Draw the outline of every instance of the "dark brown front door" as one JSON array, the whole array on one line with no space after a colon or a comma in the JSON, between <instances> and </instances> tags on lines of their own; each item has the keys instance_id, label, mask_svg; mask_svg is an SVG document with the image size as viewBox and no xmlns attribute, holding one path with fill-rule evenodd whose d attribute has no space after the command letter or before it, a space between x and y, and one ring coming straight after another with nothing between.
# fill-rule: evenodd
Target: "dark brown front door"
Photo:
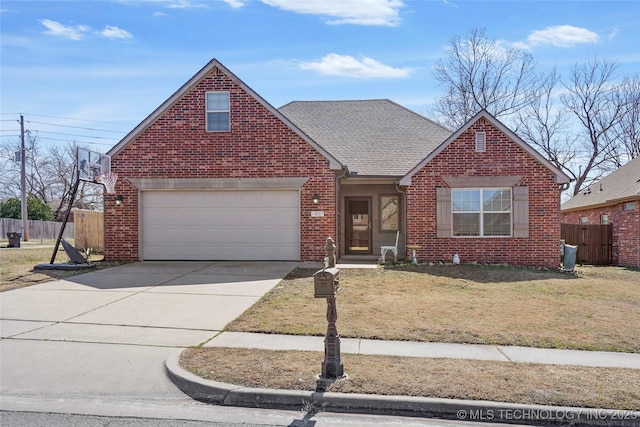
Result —
<instances>
[{"instance_id":1,"label":"dark brown front door","mask_svg":"<svg viewBox=\"0 0 640 427\"><path fill-rule=\"evenodd\" d=\"M346 234L345 238L347 254L372 254L371 239L371 198L345 198L346 210Z\"/></svg>"}]
</instances>

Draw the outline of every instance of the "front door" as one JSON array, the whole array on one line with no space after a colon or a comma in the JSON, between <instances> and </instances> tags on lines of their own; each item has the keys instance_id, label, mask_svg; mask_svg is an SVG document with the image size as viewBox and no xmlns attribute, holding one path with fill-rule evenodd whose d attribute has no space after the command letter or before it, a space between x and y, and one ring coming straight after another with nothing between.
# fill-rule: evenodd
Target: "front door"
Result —
<instances>
[{"instance_id":1,"label":"front door","mask_svg":"<svg viewBox=\"0 0 640 427\"><path fill-rule=\"evenodd\" d=\"M347 254L372 254L371 238L371 198L345 198L346 210L346 234L345 238Z\"/></svg>"}]
</instances>

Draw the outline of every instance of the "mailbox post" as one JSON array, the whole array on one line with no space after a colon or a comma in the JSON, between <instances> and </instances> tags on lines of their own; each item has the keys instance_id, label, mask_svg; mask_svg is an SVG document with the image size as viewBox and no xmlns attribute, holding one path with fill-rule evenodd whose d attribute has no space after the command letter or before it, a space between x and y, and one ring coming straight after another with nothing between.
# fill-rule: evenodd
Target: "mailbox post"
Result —
<instances>
[{"instance_id":1,"label":"mailbox post","mask_svg":"<svg viewBox=\"0 0 640 427\"><path fill-rule=\"evenodd\" d=\"M344 369L340 354L340 338L338 334L336 325L337 317L337 312L336 299L339 288L339 269L335 267L335 245L333 239L329 236L325 248L326 254L325 263L325 267L314 274L314 296L317 298L326 298L327 302L327 311L326 315L328 324L325 339L324 360L322 364L322 371L321 378L327 379L344 377Z\"/></svg>"}]
</instances>

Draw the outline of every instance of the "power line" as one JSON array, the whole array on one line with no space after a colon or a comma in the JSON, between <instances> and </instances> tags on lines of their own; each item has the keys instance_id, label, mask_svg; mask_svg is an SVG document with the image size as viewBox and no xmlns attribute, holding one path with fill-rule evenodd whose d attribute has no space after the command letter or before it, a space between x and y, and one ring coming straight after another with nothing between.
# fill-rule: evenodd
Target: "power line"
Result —
<instances>
[{"instance_id":1,"label":"power line","mask_svg":"<svg viewBox=\"0 0 640 427\"><path fill-rule=\"evenodd\" d=\"M135 125L131 123L119 122L115 122L95 120L77 118L69 117L56 116L37 114L29 113L30 116L44 117L61 119L66 120L71 120L89 122L102 123L109 124L126 125L130 126ZM2 113L5 114L12 114L10 113ZM18 113L13 113L16 114Z\"/></svg>"},{"instance_id":2,"label":"power line","mask_svg":"<svg viewBox=\"0 0 640 427\"><path fill-rule=\"evenodd\" d=\"M117 141L121 139L119 138L113 138L96 136L84 135L72 134L64 133L49 131L44 130L30 129L31 132L44 133L51 134L68 136L72 136L86 138L98 139L109 140Z\"/></svg>"},{"instance_id":3,"label":"power line","mask_svg":"<svg viewBox=\"0 0 640 427\"><path fill-rule=\"evenodd\" d=\"M35 121L27 121L27 123L41 124L46 125L61 127L71 128L85 130L104 132L114 133L118 133L120 134L125 133L124 131L120 131L101 129L92 128L75 126L50 123Z\"/></svg>"},{"instance_id":4,"label":"power line","mask_svg":"<svg viewBox=\"0 0 640 427\"><path fill-rule=\"evenodd\" d=\"M79 145L95 145L108 146L112 146L115 144L111 143L90 142L86 141L72 141ZM47 137L39 137L39 140L48 141L53 141L72 142L68 139L64 139Z\"/></svg>"}]
</instances>

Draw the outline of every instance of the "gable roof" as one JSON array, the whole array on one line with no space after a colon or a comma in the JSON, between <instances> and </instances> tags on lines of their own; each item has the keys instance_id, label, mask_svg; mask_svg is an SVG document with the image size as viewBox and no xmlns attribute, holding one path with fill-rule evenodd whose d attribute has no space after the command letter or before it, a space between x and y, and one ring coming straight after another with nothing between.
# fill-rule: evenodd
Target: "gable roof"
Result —
<instances>
[{"instance_id":1,"label":"gable roof","mask_svg":"<svg viewBox=\"0 0 640 427\"><path fill-rule=\"evenodd\" d=\"M433 121L389 100L380 99L374 100L318 101L294 101L282 106L279 110L318 144L331 153L354 174L361 176L380 176L399 177L405 174L450 135L451 131Z\"/></svg>"},{"instance_id":2,"label":"gable roof","mask_svg":"<svg viewBox=\"0 0 640 427\"><path fill-rule=\"evenodd\" d=\"M485 119L492 125L498 129L516 144L523 149L548 169L555 174L557 183L569 183L571 179L567 175L554 165L502 123L485 110L482 110L472 118L464 125L452 134L425 158L400 179L399 185L411 185L411 178L429 162L481 118Z\"/></svg>"},{"instance_id":3,"label":"gable roof","mask_svg":"<svg viewBox=\"0 0 640 427\"><path fill-rule=\"evenodd\" d=\"M561 205L561 211L569 211L608 205L614 204L626 200L640 200L640 157L636 157L599 181L592 184L588 187Z\"/></svg>"},{"instance_id":4,"label":"gable roof","mask_svg":"<svg viewBox=\"0 0 640 427\"><path fill-rule=\"evenodd\" d=\"M216 59L214 58L199 71L155 110L119 142L107 152L108 155L115 156L120 152L141 133L151 125L203 79L216 68L232 80L243 90L247 93L300 137L308 143L330 162L330 169L339 170L344 167L336 158L310 138L296 126L276 108L271 105Z\"/></svg>"}]
</instances>

